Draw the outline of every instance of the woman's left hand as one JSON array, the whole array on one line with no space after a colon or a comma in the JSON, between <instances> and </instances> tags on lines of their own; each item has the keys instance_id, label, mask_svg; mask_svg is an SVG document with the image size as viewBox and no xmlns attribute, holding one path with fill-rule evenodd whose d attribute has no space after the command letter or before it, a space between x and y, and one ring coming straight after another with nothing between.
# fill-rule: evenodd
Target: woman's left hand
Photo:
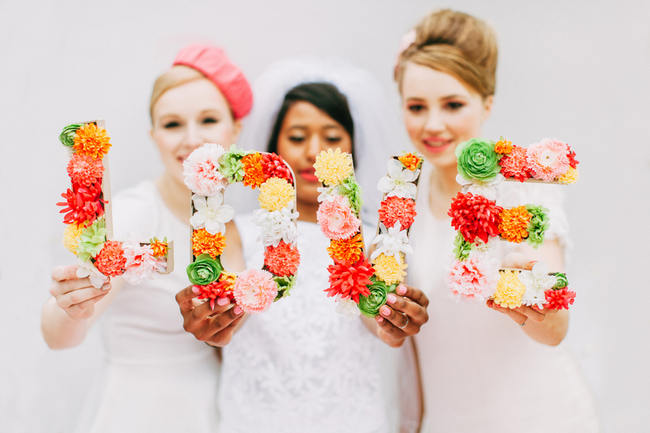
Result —
<instances>
[{"instance_id":1,"label":"woman's left hand","mask_svg":"<svg viewBox=\"0 0 650 433\"><path fill-rule=\"evenodd\" d=\"M521 326L525 326L528 320L532 320L536 322L542 322L545 320L547 311L536 306L528 307L530 306L522 306L512 309L502 307L496 304L493 299L487 299L486 304L489 308L502 313L508 316L516 323Z\"/></svg>"},{"instance_id":2,"label":"woman's left hand","mask_svg":"<svg viewBox=\"0 0 650 433\"><path fill-rule=\"evenodd\" d=\"M395 293L391 293L387 295L387 303L380 308L379 314L375 318L378 328L377 334L379 338L391 347L400 347L407 337L415 335L420 331L421 326L425 324L428 320L427 308L429 301L425 294L421 290L401 284L396 289Z\"/></svg>"}]
</instances>

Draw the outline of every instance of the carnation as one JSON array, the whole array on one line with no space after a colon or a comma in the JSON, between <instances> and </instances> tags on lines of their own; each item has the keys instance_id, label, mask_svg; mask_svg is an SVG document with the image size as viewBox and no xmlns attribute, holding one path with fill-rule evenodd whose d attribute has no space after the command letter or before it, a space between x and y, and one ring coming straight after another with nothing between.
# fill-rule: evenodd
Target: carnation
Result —
<instances>
[{"instance_id":1,"label":"carnation","mask_svg":"<svg viewBox=\"0 0 650 433\"><path fill-rule=\"evenodd\" d=\"M452 266L449 273L447 281L453 295L466 299L475 299L482 300L490 297L494 290L497 282L498 277L497 264L488 254L473 253L469 255L466 260L457 260Z\"/></svg>"},{"instance_id":2,"label":"carnation","mask_svg":"<svg viewBox=\"0 0 650 433\"><path fill-rule=\"evenodd\" d=\"M543 139L543 140L530 146L527 152L527 160L529 167L535 178L541 180L549 182L553 181L564 174L570 167L569 160L567 154L567 147L566 143L550 139Z\"/></svg>"},{"instance_id":3,"label":"carnation","mask_svg":"<svg viewBox=\"0 0 650 433\"><path fill-rule=\"evenodd\" d=\"M409 229L413 222L416 215L415 202L413 199L402 198L394 196L386 198L382 201L378 212L380 221L383 224L387 227L393 227L398 220L403 231Z\"/></svg>"},{"instance_id":4,"label":"carnation","mask_svg":"<svg viewBox=\"0 0 650 433\"><path fill-rule=\"evenodd\" d=\"M124 254L124 250L121 242L113 241L106 241L100 251L95 258L95 265L98 270L105 275L110 276L117 276L123 274L126 268L126 258Z\"/></svg>"},{"instance_id":5,"label":"carnation","mask_svg":"<svg viewBox=\"0 0 650 433\"><path fill-rule=\"evenodd\" d=\"M298 212L288 207L286 207L280 210L271 212L261 209L256 210L254 214L254 221L261 229L261 239L262 243L265 247L271 245L275 246L281 241L288 243L293 243L297 238L297 230L295 221L298 219Z\"/></svg>"},{"instance_id":6,"label":"carnation","mask_svg":"<svg viewBox=\"0 0 650 433\"><path fill-rule=\"evenodd\" d=\"M237 303L246 313L265 311L273 302L277 295L277 285L273 279L273 275L267 271L251 269L243 272L237 276L234 288L234 296Z\"/></svg>"},{"instance_id":7,"label":"carnation","mask_svg":"<svg viewBox=\"0 0 650 433\"><path fill-rule=\"evenodd\" d=\"M322 202L319 207L317 213L317 219L324 234L331 239L346 239L359 232L360 221L347 204L345 199L339 196L330 201L330 200Z\"/></svg>"},{"instance_id":8,"label":"carnation","mask_svg":"<svg viewBox=\"0 0 650 433\"><path fill-rule=\"evenodd\" d=\"M531 177L528 166L527 155L527 149L514 145L511 152L503 157L499 162L503 176L507 178L513 178L522 182Z\"/></svg>"},{"instance_id":9,"label":"carnation","mask_svg":"<svg viewBox=\"0 0 650 433\"><path fill-rule=\"evenodd\" d=\"M154 252L150 245L144 245L142 246L138 243L124 243L124 255L126 259L126 270L123 275L124 279L131 284L135 285L140 283L153 277L154 272L158 271L158 262L154 255Z\"/></svg>"},{"instance_id":10,"label":"carnation","mask_svg":"<svg viewBox=\"0 0 650 433\"><path fill-rule=\"evenodd\" d=\"M204 196L211 196L219 192L225 188L227 181L219 170L220 166L220 158L225 153L225 149L221 146L213 143L207 143L202 146L194 150L183 163L183 176L185 185L194 193Z\"/></svg>"},{"instance_id":11,"label":"carnation","mask_svg":"<svg viewBox=\"0 0 650 433\"><path fill-rule=\"evenodd\" d=\"M74 153L68 164L67 169L68 175L70 176L73 186L81 186L89 188L96 184L101 184L104 170L102 160L100 159L95 159L87 155Z\"/></svg>"}]
</instances>

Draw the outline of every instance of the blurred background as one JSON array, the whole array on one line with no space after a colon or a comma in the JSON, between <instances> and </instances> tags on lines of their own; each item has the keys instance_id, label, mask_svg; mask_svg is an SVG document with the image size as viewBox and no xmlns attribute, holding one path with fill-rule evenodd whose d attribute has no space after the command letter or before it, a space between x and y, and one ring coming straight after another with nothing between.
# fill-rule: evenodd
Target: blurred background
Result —
<instances>
[{"instance_id":1,"label":"blurred background","mask_svg":"<svg viewBox=\"0 0 650 433\"><path fill-rule=\"evenodd\" d=\"M0 110L3 135L0 168L0 432L68 432L87 394L102 357L98 336L94 332L82 347L62 352L51 352L40 338L39 309L48 296L50 268L74 261L61 244L63 226L55 204L68 182L65 167L68 156L57 140L60 128L73 121L104 118L114 146L109 154L114 192L158 174L162 166L149 136L148 101L154 78L169 66L177 50L189 42L213 42L222 45L253 82L272 61L299 55L337 57L369 70L380 81L397 114L399 104L391 73L401 37L425 14L438 7L451 7L479 16L496 28L500 50L495 108L484 132L487 138L506 136L515 143L527 144L549 135L571 143L581 162L579 183L568 188L568 206L573 242L567 273L578 295L565 345L576 355L596 397L604 432L648 432L650 403L648 285L650 191L650 3L646 0L587 0L534 2L465 0L438 2L418 0L240 1L194 0L186 2L136 1L41 0L37 2L0 0L0 52L2 59ZM397 150L411 146L403 133Z\"/></svg>"}]
</instances>

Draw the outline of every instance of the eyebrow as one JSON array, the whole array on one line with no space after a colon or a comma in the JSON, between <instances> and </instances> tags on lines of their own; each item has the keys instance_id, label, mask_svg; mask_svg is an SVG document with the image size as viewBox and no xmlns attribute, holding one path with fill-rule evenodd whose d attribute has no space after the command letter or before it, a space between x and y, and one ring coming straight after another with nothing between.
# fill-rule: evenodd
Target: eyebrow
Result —
<instances>
[{"instance_id":1,"label":"eyebrow","mask_svg":"<svg viewBox=\"0 0 650 433\"><path fill-rule=\"evenodd\" d=\"M293 125L288 128L289 130L294 129L309 129L309 126L303 125L297 124L299 125ZM338 125L330 124L331 125L326 125L321 129L343 129L342 127Z\"/></svg>"}]
</instances>

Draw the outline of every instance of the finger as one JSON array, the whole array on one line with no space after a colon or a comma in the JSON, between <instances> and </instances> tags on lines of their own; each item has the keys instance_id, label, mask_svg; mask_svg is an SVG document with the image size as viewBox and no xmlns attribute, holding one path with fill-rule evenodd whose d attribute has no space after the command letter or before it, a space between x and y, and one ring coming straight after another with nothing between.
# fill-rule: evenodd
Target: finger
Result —
<instances>
[{"instance_id":1,"label":"finger","mask_svg":"<svg viewBox=\"0 0 650 433\"><path fill-rule=\"evenodd\" d=\"M56 297L57 304L62 308L66 309L74 305L80 304L86 301L92 300L94 298L105 295L107 292L104 290L91 287L92 288L79 289Z\"/></svg>"},{"instance_id":2,"label":"finger","mask_svg":"<svg viewBox=\"0 0 650 433\"><path fill-rule=\"evenodd\" d=\"M243 310L239 306L235 305L235 306L231 308L225 312L214 317L210 319L210 326L212 333L211 337L223 331L231 325L236 320L241 318L243 314Z\"/></svg>"},{"instance_id":3,"label":"finger","mask_svg":"<svg viewBox=\"0 0 650 433\"><path fill-rule=\"evenodd\" d=\"M192 299L196 296L192 290L193 285L189 285L177 293L175 297L176 301L177 302L182 313L185 314L185 312L189 311L193 308Z\"/></svg>"},{"instance_id":4,"label":"finger","mask_svg":"<svg viewBox=\"0 0 650 433\"><path fill-rule=\"evenodd\" d=\"M509 252L504 258L502 264L504 268L525 269L526 264L530 262L529 258L521 252Z\"/></svg>"},{"instance_id":5,"label":"finger","mask_svg":"<svg viewBox=\"0 0 650 433\"><path fill-rule=\"evenodd\" d=\"M531 319L536 321L539 322L543 321L545 318L545 314L530 307L526 306L522 306L514 310L526 316Z\"/></svg>"},{"instance_id":6,"label":"finger","mask_svg":"<svg viewBox=\"0 0 650 433\"><path fill-rule=\"evenodd\" d=\"M406 297L410 299L416 303L424 307L427 307L429 303L427 296L420 290L410 286L404 284L400 284L396 289L397 294Z\"/></svg>"},{"instance_id":7,"label":"finger","mask_svg":"<svg viewBox=\"0 0 650 433\"><path fill-rule=\"evenodd\" d=\"M206 341L220 347L227 345L230 341L235 331L242 321L246 315L245 314L241 314L233 321L226 327L219 332L213 335L210 339Z\"/></svg>"},{"instance_id":8,"label":"finger","mask_svg":"<svg viewBox=\"0 0 650 433\"><path fill-rule=\"evenodd\" d=\"M392 309L403 313L409 316L409 320L420 325L424 324L428 320L428 316L426 308L414 302L408 298L402 297L391 293L387 295L387 302Z\"/></svg>"},{"instance_id":9,"label":"finger","mask_svg":"<svg viewBox=\"0 0 650 433\"><path fill-rule=\"evenodd\" d=\"M406 332L405 329L410 325L410 321L408 317L404 314L400 312L396 311L389 306L385 304L380 308L379 312L382 317L387 321L388 321L398 328Z\"/></svg>"},{"instance_id":10,"label":"finger","mask_svg":"<svg viewBox=\"0 0 650 433\"><path fill-rule=\"evenodd\" d=\"M57 296L81 289L94 287L91 282L89 278L75 278L76 279L71 279L59 281L55 281L52 285L50 292L53 296Z\"/></svg>"},{"instance_id":11,"label":"finger","mask_svg":"<svg viewBox=\"0 0 650 433\"><path fill-rule=\"evenodd\" d=\"M406 333L402 330L394 326L390 321L386 320L381 316L377 316L375 320L378 323L379 329L380 338L388 343L392 346L396 346L400 344L407 337Z\"/></svg>"},{"instance_id":12,"label":"finger","mask_svg":"<svg viewBox=\"0 0 650 433\"><path fill-rule=\"evenodd\" d=\"M521 325L527 320L527 316L518 312L517 311L502 307L498 305L492 300L488 300L486 303L487 306L497 311L506 315L518 324Z\"/></svg>"},{"instance_id":13,"label":"finger","mask_svg":"<svg viewBox=\"0 0 650 433\"><path fill-rule=\"evenodd\" d=\"M66 266L57 266L52 270L51 275L52 280L57 281L63 281L71 279L76 279L77 277L76 273L77 269L77 265L68 265Z\"/></svg>"}]
</instances>

